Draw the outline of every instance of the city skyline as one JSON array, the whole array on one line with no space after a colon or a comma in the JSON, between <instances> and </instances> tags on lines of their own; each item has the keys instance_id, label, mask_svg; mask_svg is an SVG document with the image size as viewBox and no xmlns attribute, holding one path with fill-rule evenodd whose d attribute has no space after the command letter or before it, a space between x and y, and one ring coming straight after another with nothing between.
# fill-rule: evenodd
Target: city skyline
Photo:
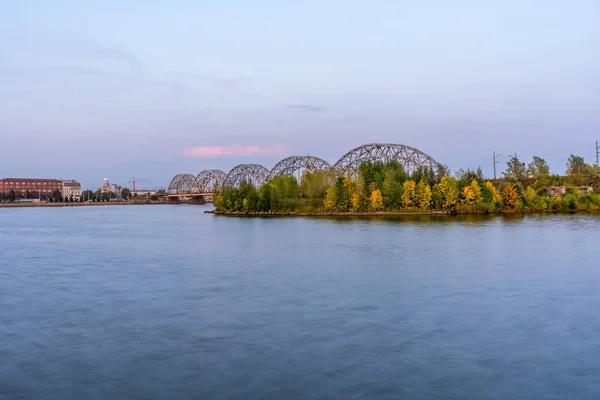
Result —
<instances>
[{"instance_id":1,"label":"city skyline","mask_svg":"<svg viewBox=\"0 0 600 400\"><path fill-rule=\"evenodd\" d=\"M3 150L0 177L76 178L86 187L99 187L104 177L124 187L132 177L148 180L143 187L166 187L173 175L211 169L231 170L237 163L259 163L270 169L284 156L310 154L334 163L345 151L368 142L399 143L418 148L452 169L482 167L487 176L493 175L492 151L504 154L498 169L503 171L507 155L516 153L527 163L534 154L545 158L555 173L562 173L569 153L581 155L590 163L595 160L594 143L600 139L600 10L599 2L583 0L574 5L559 1L506 1L498 4L469 1L445 2L337 1L284 4L273 1L235 2L127 2L23 1L5 6L0 18L0 44L5 51L0 62L0 146Z\"/></svg>"}]
</instances>

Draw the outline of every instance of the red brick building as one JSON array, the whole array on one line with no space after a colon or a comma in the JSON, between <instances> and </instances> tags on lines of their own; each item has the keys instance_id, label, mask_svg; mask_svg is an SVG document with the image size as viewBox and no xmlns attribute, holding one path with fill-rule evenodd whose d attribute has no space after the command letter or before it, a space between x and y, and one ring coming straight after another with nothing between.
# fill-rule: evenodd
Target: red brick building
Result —
<instances>
[{"instance_id":1,"label":"red brick building","mask_svg":"<svg viewBox=\"0 0 600 400\"><path fill-rule=\"evenodd\" d=\"M8 193L13 189L18 196L23 196L28 192L42 195L51 195L55 189L56 190L62 191L63 186L62 181L54 179L40 179L18 178L6 178L0 180L0 193Z\"/></svg>"}]
</instances>

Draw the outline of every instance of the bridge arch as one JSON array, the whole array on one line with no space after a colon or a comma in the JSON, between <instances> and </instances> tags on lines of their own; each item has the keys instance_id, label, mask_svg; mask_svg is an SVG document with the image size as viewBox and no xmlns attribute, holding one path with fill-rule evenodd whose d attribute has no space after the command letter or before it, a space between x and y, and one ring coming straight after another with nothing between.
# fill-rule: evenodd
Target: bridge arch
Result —
<instances>
[{"instance_id":1,"label":"bridge arch","mask_svg":"<svg viewBox=\"0 0 600 400\"><path fill-rule=\"evenodd\" d=\"M240 164L233 168L227 175L224 180L223 187L237 187L243 182L250 181L255 187L259 188L267 179L269 174L269 170L263 166L258 164Z\"/></svg>"},{"instance_id":2,"label":"bridge arch","mask_svg":"<svg viewBox=\"0 0 600 400\"><path fill-rule=\"evenodd\" d=\"M327 161L320 158L312 156L290 156L279 161L271 170L266 180L268 180L276 176L287 175L291 175L293 176L296 171L303 169L311 172L325 170L332 167Z\"/></svg>"},{"instance_id":3,"label":"bridge arch","mask_svg":"<svg viewBox=\"0 0 600 400\"><path fill-rule=\"evenodd\" d=\"M411 172L420 167L429 168L436 170L440 167L439 163L431 157L418 149L408 146L400 144L385 144L373 143L363 145L352 149L339 159L334 165L340 174L348 176L355 175L358 171L360 164L367 161L371 162L384 161L382 162L396 161L402 164L407 171Z\"/></svg>"},{"instance_id":4,"label":"bridge arch","mask_svg":"<svg viewBox=\"0 0 600 400\"><path fill-rule=\"evenodd\" d=\"M194 192L198 190L197 180L195 176L191 174L177 174L172 180L168 187L167 192L170 194L181 194L190 193Z\"/></svg>"},{"instance_id":5,"label":"bridge arch","mask_svg":"<svg viewBox=\"0 0 600 400\"><path fill-rule=\"evenodd\" d=\"M196 178L198 188L200 192L207 193L214 193L217 189L222 187L225 180L227 174L223 171L219 170L204 170L199 173Z\"/></svg>"}]
</instances>

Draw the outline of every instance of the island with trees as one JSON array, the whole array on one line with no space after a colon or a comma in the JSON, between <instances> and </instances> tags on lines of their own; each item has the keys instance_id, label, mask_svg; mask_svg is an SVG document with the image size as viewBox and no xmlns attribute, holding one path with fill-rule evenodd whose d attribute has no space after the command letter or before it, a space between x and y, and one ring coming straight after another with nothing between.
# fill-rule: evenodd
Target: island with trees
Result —
<instances>
[{"instance_id":1,"label":"island with trees","mask_svg":"<svg viewBox=\"0 0 600 400\"><path fill-rule=\"evenodd\" d=\"M418 168L408 173L399 162L365 162L360 165L357 176L338 176L334 170L304 172L300 185L294 176L277 176L266 182L258 189L248 181L236 188L224 188L216 196L214 213L230 215L357 215L380 214L437 213L445 214L456 213L544 212L551 211L600 211L599 170L597 165L587 165L582 157L571 155L564 175L551 174L549 166L543 158L536 156L527 164L518 159L516 155L509 158L506 170L501 179L485 179L481 170L460 170L451 175L446 167L436 169Z\"/></svg>"}]
</instances>

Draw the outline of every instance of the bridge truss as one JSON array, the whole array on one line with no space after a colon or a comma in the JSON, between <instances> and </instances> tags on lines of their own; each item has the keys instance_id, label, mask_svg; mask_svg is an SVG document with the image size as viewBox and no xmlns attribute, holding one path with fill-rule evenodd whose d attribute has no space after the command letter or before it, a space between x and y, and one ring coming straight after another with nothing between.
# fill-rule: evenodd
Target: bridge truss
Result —
<instances>
[{"instance_id":1,"label":"bridge truss","mask_svg":"<svg viewBox=\"0 0 600 400\"><path fill-rule=\"evenodd\" d=\"M296 171L303 170L311 172L326 170L332 167L327 161L320 158L312 156L291 156L286 158L285 158L276 164L269 173L267 180L269 180L276 176L289 175L293 176L296 172Z\"/></svg>"},{"instance_id":2,"label":"bridge truss","mask_svg":"<svg viewBox=\"0 0 600 400\"><path fill-rule=\"evenodd\" d=\"M360 165L364 162L383 162L396 161L403 165L407 172L412 172L421 167L436 170L440 168L440 164L427 154L415 148L400 144L389 144L371 143L354 148L344 155L332 166L326 161L320 158L312 156L292 156L282 159L270 170L259 164L239 164L228 173L220 170L203 170L196 176L189 174L179 174L174 177L167 190L170 195L213 193L225 187L236 187L245 182L250 182L258 188L264 183L275 176L288 175L294 175L297 171L302 170L313 172L329 170L339 176L356 176Z\"/></svg>"},{"instance_id":3,"label":"bridge truss","mask_svg":"<svg viewBox=\"0 0 600 400\"><path fill-rule=\"evenodd\" d=\"M168 194L192 193L198 190L197 181L195 176L191 174L177 174L172 180L167 190Z\"/></svg>"},{"instance_id":4,"label":"bridge truss","mask_svg":"<svg viewBox=\"0 0 600 400\"><path fill-rule=\"evenodd\" d=\"M407 172L412 172L420 167L433 169L435 170L439 168L439 164L432 158L418 149L404 145L398 144L366 144L353 149L340 158L334 165L338 172L342 176L356 176L359 166L364 162L375 162L380 161L385 162L396 161L403 165Z\"/></svg>"},{"instance_id":5,"label":"bridge truss","mask_svg":"<svg viewBox=\"0 0 600 400\"><path fill-rule=\"evenodd\" d=\"M199 191L205 193L212 193L216 191L223 186L227 174L223 171L219 170L204 170L199 173L196 178L196 184Z\"/></svg>"},{"instance_id":6,"label":"bridge truss","mask_svg":"<svg viewBox=\"0 0 600 400\"><path fill-rule=\"evenodd\" d=\"M269 175L269 170L263 166L258 164L240 164L233 168L227 175L224 181L224 187L236 187L245 182L249 182L258 188L265 182L266 182Z\"/></svg>"}]
</instances>

